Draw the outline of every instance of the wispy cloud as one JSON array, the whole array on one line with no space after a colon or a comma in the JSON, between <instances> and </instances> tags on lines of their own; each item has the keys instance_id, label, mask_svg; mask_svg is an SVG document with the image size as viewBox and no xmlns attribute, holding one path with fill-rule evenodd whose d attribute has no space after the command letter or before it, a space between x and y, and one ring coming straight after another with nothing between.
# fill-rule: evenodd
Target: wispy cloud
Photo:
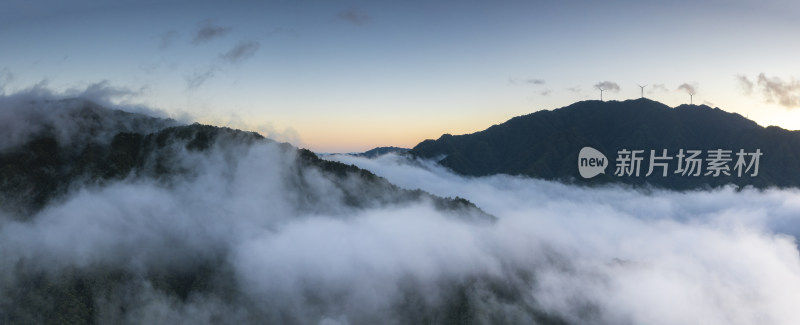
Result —
<instances>
[{"instance_id":1,"label":"wispy cloud","mask_svg":"<svg viewBox=\"0 0 800 325\"><path fill-rule=\"evenodd\" d=\"M159 49L163 50L168 48L172 46L179 38L179 33L173 30L170 30L159 35Z\"/></svg>"},{"instance_id":2,"label":"wispy cloud","mask_svg":"<svg viewBox=\"0 0 800 325\"><path fill-rule=\"evenodd\" d=\"M568 91L574 93L580 93L582 90L580 86L574 86L576 87L571 87L565 89Z\"/></svg>"},{"instance_id":3,"label":"wispy cloud","mask_svg":"<svg viewBox=\"0 0 800 325\"><path fill-rule=\"evenodd\" d=\"M609 81L603 81L594 85L594 88L596 88L603 91L608 91L617 92L620 90L620 86L617 83Z\"/></svg>"},{"instance_id":4,"label":"wispy cloud","mask_svg":"<svg viewBox=\"0 0 800 325\"><path fill-rule=\"evenodd\" d=\"M230 65L241 63L254 55L260 47L260 43L253 41L243 41L233 47L229 50L220 54L216 61L214 61L206 70L195 70L185 76L187 86L187 90L194 90L200 87L216 75L216 72L223 71Z\"/></svg>"},{"instance_id":5,"label":"wispy cloud","mask_svg":"<svg viewBox=\"0 0 800 325\"><path fill-rule=\"evenodd\" d=\"M99 104L120 108L115 102L127 100L140 96L146 92L148 86L142 86L137 89L123 86L113 86L110 81L104 80L86 85L79 85L72 86L62 91L53 90L49 85L49 79L43 79L37 83L9 95L21 98L36 98L40 100L58 100L72 98L79 98L91 100ZM2 80L2 71L0 71L0 80Z\"/></svg>"},{"instance_id":6,"label":"wispy cloud","mask_svg":"<svg viewBox=\"0 0 800 325\"><path fill-rule=\"evenodd\" d=\"M48 86L48 80L44 79L37 83L19 90L15 90L10 93L0 94L0 152L6 148L24 143L40 131L47 130L59 138L59 141L67 145L78 139L90 138L97 142L106 136L110 137L119 132L126 132L133 124L126 123L118 124L106 115L90 116L72 113L87 107L87 101L106 107L128 112L141 113L153 116L167 117L167 113L157 108L143 105L135 102L147 89L146 85L136 88L114 85L105 80L85 85L74 85L65 90L54 90ZM111 134L95 127L99 125L106 127ZM4 216L0 211L0 220ZM117 129L114 125L122 127Z\"/></svg>"},{"instance_id":7,"label":"wispy cloud","mask_svg":"<svg viewBox=\"0 0 800 325\"><path fill-rule=\"evenodd\" d=\"M100 103L104 103L116 100L121 100L142 95L148 87L143 86L138 89L133 89L126 87L118 86L114 86L107 80L102 80L102 81L90 84L85 88L80 88L74 87L66 90L65 95L72 97L86 98Z\"/></svg>"},{"instance_id":8,"label":"wispy cloud","mask_svg":"<svg viewBox=\"0 0 800 325\"><path fill-rule=\"evenodd\" d=\"M736 77L739 85L745 95L751 95L753 92L754 84L747 76L741 75L737 75Z\"/></svg>"},{"instance_id":9,"label":"wispy cloud","mask_svg":"<svg viewBox=\"0 0 800 325\"><path fill-rule=\"evenodd\" d=\"M679 85L677 89L675 90L679 91L682 90L686 92L691 95L693 95L697 93L696 88L697 87L687 83L682 83L684 84Z\"/></svg>"},{"instance_id":10,"label":"wispy cloud","mask_svg":"<svg viewBox=\"0 0 800 325\"><path fill-rule=\"evenodd\" d=\"M536 78L528 78L526 79L516 78L511 77L507 79L510 84L520 84L539 85L543 85L547 82L545 80Z\"/></svg>"},{"instance_id":11,"label":"wispy cloud","mask_svg":"<svg viewBox=\"0 0 800 325\"><path fill-rule=\"evenodd\" d=\"M770 102L776 102L787 108L793 108L800 107L800 82L794 79L787 81L785 81L777 77L767 77L764 73L760 73L757 79L757 83L766 100Z\"/></svg>"},{"instance_id":12,"label":"wispy cloud","mask_svg":"<svg viewBox=\"0 0 800 325\"><path fill-rule=\"evenodd\" d=\"M366 13L354 7L348 9L340 12L335 16L340 20L359 26L367 23L371 21L371 17Z\"/></svg>"},{"instance_id":13,"label":"wispy cloud","mask_svg":"<svg viewBox=\"0 0 800 325\"><path fill-rule=\"evenodd\" d=\"M246 42L241 42L220 56L225 62L233 64L239 63L251 57L259 50L260 46L260 42L251 41Z\"/></svg>"},{"instance_id":14,"label":"wispy cloud","mask_svg":"<svg viewBox=\"0 0 800 325\"><path fill-rule=\"evenodd\" d=\"M208 20L206 20L198 23L198 28L192 42L195 44L199 44L207 42L213 39L221 37L229 33L233 28L220 26L215 24Z\"/></svg>"},{"instance_id":15,"label":"wispy cloud","mask_svg":"<svg viewBox=\"0 0 800 325\"><path fill-rule=\"evenodd\" d=\"M669 92L669 89L663 84L655 84L650 87L650 91L647 92L651 94L657 91L665 92Z\"/></svg>"},{"instance_id":16,"label":"wispy cloud","mask_svg":"<svg viewBox=\"0 0 800 325\"><path fill-rule=\"evenodd\" d=\"M213 77L216 69L213 67L203 71L195 71L190 75L186 76L187 89L192 90L196 89L203 85L206 81Z\"/></svg>"}]
</instances>

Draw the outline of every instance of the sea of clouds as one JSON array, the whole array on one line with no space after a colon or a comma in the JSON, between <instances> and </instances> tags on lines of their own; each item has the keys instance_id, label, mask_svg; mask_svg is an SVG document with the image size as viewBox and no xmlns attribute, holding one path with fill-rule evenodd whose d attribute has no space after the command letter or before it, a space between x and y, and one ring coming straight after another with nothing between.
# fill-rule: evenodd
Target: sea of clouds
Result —
<instances>
[{"instance_id":1,"label":"sea of clouds","mask_svg":"<svg viewBox=\"0 0 800 325\"><path fill-rule=\"evenodd\" d=\"M582 300L598 308L597 323L622 321L637 324L786 324L799 322L800 257L795 237L800 233L800 190L737 190L731 187L707 191L678 192L654 189L634 189L616 186L591 188L505 175L486 177L467 177L456 175L431 161L422 161L389 154L373 160L345 155L331 156L327 158L367 169L402 187L419 188L441 196L458 196L466 198L499 219L492 227L472 229L470 254L534 270L539 279L527 292L547 309L583 324L589 319L573 318ZM554 261L548 260L547 255L555 255Z\"/></svg>"},{"instance_id":2,"label":"sea of clouds","mask_svg":"<svg viewBox=\"0 0 800 325\"><path fill-rule=\"evenodd\" d=\"M107 184L77 184L66 196L54 201L26 221L0 214L0 306L11 306L2 291L15 289L20 274L33 272L55 277L66 271L90 273L98 269L121 269L135 275L126 288L117 288L97 298L97 321L120 323L311 323L330 324L451 322L496 323L537 323L555 317L572 324L800 324L800 258L795 238L800 232L800 191L721 188L710 191L679 192L611 186L590 188L504 175L476 178L457 175L431 162L389 154L373 160L338 154L325 158L365 168L405 189L421 189L442 197L464 197L498 219L493 222L480 222L440 212L428 201L363 208L346 206L336 182L318 170L300 176L314 193L292 186L297 156L272 142L249 145L216 145L206 152L180 151L179 163L193 170L192 176L166 183L134 176ZM204 261L221 270L209 289L181 299L165 294L148 281L152 272L182 272ZM50 114L47 123L60 124Z\"/></svg>"}]
</instances>

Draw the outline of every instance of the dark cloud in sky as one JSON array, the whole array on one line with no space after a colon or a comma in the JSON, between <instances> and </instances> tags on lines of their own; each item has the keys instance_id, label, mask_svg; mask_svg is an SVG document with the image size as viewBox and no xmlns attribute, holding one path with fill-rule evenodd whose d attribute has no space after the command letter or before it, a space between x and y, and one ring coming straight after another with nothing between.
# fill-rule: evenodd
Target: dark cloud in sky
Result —
<instances>
[{"instance_id":1,"label":"dark cloud in sky","mask_svg":"<svg viewBox=\"0 0 800 325\"><path fill-rule=\"evenodd\" d=\"M202 22L198 23L198 28L192 42L195 44L199 44L207 42L213 39L221 37L229 33L233 28L220 26L213 23L209 20L207 20Z\"/></svg>"},{"instance_id":2,"label":"dark cloud in sky","mask_svg":"<svg viewBox=\"0 0 800 325\"><path fill-rule=\"evenodd\" d=\"M241 42L220 56L225 62L233 64L239 63L251 57L259 50L260 46L260 42L250 41L245 42Z\"/></svg>"},{"instance_id":3,"label":"dark cloud in sky","mask_svg":"<svg viewBox=\"0 0 800 325\"><path fill-rule=\"evenodd\" d=\"M620 90L620 86L617 83L609 81L603 81L594 85L594 89L595 88L605 91L617 92Z\"/></svg>"},{"instance_id":4,"label":"dark cloud in sky","mask_svg":"<svg viewBox=\"0 0 800 325\"><path fill-rule=\"evenodd\" d=\"M546 90L541 91L538 93L542 96L549 96L552 92L553 91L548 89Z\"/></svg>"},{"instance_id":5,"label":"dark cloud in sky","mask_svg":"<svg viewBox=\"0 0 800 325\"><path fill-rule=\"evenodd\" d=\"M352 7L340 12L335 16L340 20L359 26L367 23L371 21L371 17L366 13L354 7Z\"/></svg>"},{"instance_id":6,"label":"dark cloud in sky","mask_svg":"<svg viewBox=\"0 0 800 325\"><path fill-rule=\"evenodd\" d=\"M695 95L697 93L696 91L696 87L687 83L682 83L684 84L679 85L677 89L675 89L679 91L682 90L691 95Z\"/></svg>"},{"instance_id":7,"label":"dark cloud in sky","mask_svg":"<svg viewBox=\"0 0 800 325\"><path fill-rule=\"evenodd\" d=\"M786 108L793 108L800 107L800 83L796 80L785 81L777 77L767 77L764 73L760 73L757 79L757 83L766 100L770 102L776 102Z\"/></svg>"}]
</instances>

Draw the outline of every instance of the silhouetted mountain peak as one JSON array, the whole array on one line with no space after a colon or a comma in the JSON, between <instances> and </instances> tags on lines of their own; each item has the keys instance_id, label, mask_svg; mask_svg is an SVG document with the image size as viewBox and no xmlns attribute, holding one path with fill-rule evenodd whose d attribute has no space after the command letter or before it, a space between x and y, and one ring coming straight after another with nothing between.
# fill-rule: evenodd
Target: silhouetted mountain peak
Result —
<instances>
[{"instance_id":1,"label":"silhouetted mountain peak","mask_svg":"<svg viewBox=\"0 0 800 325\"><path fill-rule=\"evenodd\" d=\"M684 189L728 184L764 186L800 186L800 175L793 166L800 165L793 148L800 148L800 133L776 128L765 128L740 115L704 105L682 105L672 108L662 103L644 98L623 101L581 101L562 108L540 111L517 117L475 133L455 136L443 134L438 140L424 140L409 152L418 157L439 159L441 164L461 174L481 176L501 173L589 184L616 182L653 185L676 189ZM754 178L719 177L715 178L699 177L695 178L677 177L652 178L640 177L611 177L617 152L623 149L651 151L667 149L672 155L682 150L706 150L720 149L736 151L740 149L751 151L759 149L764 153L761 167L762 173ZM579 150L587 145L604 153L611 161L611 170L594 179L584 180L577 173L577 155Z\"/></svg>"}]
</instances>

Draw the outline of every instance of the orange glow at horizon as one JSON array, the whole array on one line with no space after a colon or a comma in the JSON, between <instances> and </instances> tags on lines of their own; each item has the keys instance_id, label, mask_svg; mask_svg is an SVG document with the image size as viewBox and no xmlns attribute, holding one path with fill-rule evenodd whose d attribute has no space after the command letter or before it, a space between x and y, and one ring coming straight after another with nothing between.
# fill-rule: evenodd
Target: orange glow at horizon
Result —
<instances>
[{"instance_id":1,"label":"orange glow at horizon","mask_svg":"<svg viewBox=\"0 0 800 325\"><path fill-rule=\"evenodd\" d=\"M437 139L443 134L448 133L456 135L476 132L484 129L495 123L484 120L468 120L464 119L457 121L449 121L446 128L442 129L443 123L434 120L413 122L409 121L398 121L394 123L386 121L352 121L346 122L340 121L323 124L317 123L298 130L302 142L299 146L317 152L329 152L333 153L352 152L362 152L376 147L391 146L407 148L412 148L426 139Z\"/></svg>"}]
</instances>

